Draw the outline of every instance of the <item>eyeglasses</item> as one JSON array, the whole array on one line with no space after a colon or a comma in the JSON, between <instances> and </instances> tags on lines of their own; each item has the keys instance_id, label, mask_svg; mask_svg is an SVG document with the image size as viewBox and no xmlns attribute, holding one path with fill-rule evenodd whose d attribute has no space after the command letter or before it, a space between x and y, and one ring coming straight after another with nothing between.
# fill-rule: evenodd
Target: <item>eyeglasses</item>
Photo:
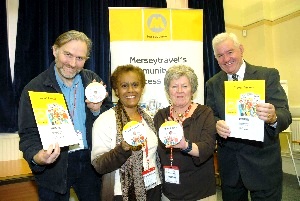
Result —
<instances>
[{"instance_id":1,"label":"eyeglasses","mask_svg":"<svg viewBox=\"0 0 300 201\"><path fill-rule=\"evenodd\" d=\"M74 56L74 55L69 52L65 51L62 51L62 53L67 59L72 60L74 57L77 62L82 62L86 61L89 57Z\"/></svg>"}]
</instances>

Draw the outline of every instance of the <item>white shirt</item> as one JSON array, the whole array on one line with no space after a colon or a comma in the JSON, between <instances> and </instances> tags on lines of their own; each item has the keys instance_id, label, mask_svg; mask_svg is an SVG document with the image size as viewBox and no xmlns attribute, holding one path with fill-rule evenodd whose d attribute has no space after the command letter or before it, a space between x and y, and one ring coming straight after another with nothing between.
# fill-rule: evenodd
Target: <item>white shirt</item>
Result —
<instances>
[{"instance_id":1,"label":"white shirt","mask_svg":"<svg viewBox=\"0 0 300 201\"><path fill-rule=\"evenodd\" d=\"M243 59L243 62L239 70L236 74L238 75L238 81L243 81L244 79L244 77L246 65L245 61ZM228 81L232 81L233 80L232 75L228 74L227 73Z\"/></svg>"}]
</instances>

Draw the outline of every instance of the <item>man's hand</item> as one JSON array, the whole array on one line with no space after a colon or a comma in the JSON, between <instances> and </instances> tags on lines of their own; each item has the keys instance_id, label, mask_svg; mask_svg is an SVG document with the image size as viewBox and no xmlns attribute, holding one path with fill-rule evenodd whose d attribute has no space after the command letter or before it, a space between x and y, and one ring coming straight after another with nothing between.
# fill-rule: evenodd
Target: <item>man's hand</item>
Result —
<instances>
[{"instance_id":1,"label":"man's hand","mask_svg":"<svg viewBox=\"0 0 300 201\"><path fill-rule=\"evenodd\" d=\"M256 107L256 113L258 116L258 118L264 121L265 121L265 123L271 124L276 122L277 118L275 111L275 106L269 103L258 103Z\"/></svg>"},{"instance_id":2,"label":"man's hand","mask_svg":"<svg viewBox=\"0 0 300 201\"><path fill-rule=\"evenodd\" d=\"M50 145L48 149L49 150L43 150L45 149L40 150L33 158L34 162L38 164L39 165L46 165L54 163L56 161L60 154L60 148L58 144L59 143L56 143L54 148L53 149L53 145Z\"/></svg>"},{"instance_id":3,"label":"man's hand","mask_svg":"<svg viewBox=\"0 0 300 201\"><path fill-rule=\"evenodd\" d=\"M101 102L96 103L90 102L87 98L85 101L87 105L88 108L93 112L99 112L101 107L104 100L108 95L108 92L106 92L106 96L105 97ZM103 84L102 80L100 83L101 84ZM96 82L96 80L93 80L93 82ZM103 86L106 88L106 85Z\"/></svg>"},{"instance_id":4,"label":"man's hand","mask_svg":"<svg viewBox=\"0 0 300 201\"><path fill-rule=\"evenodd\" d=\"M218 120L216 124L216 128L217 132L219 135L221 137L227 139L225 138L230 137L230 134L231 132L229 128L224 120Z\"/></svg>"},{"instance_id":5,"label":"man's hand","mask_svg":"<svg viewBox=\"0 0 300 201\"><path fill-rule=\"evenodd\" d=\"M102 105L103 101L96 103L90 102L87 98L85 101L87 105L87 106L92 112L96 112L100 111L100 109Z\"/></svg>"}]
</instances>

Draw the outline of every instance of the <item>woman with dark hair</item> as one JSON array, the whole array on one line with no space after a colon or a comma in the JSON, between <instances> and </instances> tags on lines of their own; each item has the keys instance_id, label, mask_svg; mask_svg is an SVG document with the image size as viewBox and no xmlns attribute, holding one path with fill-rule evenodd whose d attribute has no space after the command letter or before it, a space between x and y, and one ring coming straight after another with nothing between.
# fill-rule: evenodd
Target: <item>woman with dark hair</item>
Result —
<instances>
[{"instance_id":1,"label":"woman with dark hair","mask_svg":"<svg viewBox=\"0 0 300 201\"><path fill-rule=\"evenodd\" d=\"M118 66L111 76L111 85L116 95L119 99L117 105L101 115L95 122L93 128L93 138L92 163L95 168L100 174L104 174L103 177L102 200L108 201L111 200L123 200L136 201L145 200L153 201L160 200L161 196L161 169L157 151L158 140L156 136L156 132L151 117L143 111L143 109L138 105L145 85L145 75L142 69L133 65L129 64L130 65ZM141 134L147 136L147 140L140 146L135 147L124 140L124 126L133 121L140 123L144 128L145 133ZM136 132L133 130L133 136L136 137Z\"/></svg>"}]
</instances>

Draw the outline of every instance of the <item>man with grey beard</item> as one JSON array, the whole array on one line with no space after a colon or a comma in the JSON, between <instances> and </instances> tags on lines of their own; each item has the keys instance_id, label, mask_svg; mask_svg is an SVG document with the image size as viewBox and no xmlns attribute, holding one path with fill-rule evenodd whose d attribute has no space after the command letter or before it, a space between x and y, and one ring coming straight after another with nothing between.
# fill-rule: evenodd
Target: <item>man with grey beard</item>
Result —
<instances>
[{"instance_id":1,"label":"man with grey beard","mask_svg":"<svg viewBox=\"0 0 300 201\"><path fill-rule=\"evenodd\" d=\"M84 33L72 30L60 35L56 40L52 48L55 60L48 69L43 72L28 83L23 90L20 100L18 121L20 141L20 149L23 153L34 175L38 188L39 200L46 201L69 201L71 186L75 191L79 200L94 201L100 201L100 196L101 176L96 172L91 164L92 130L92 126L95 119L103 112L113 106L110 100L107 96L103 101L95 103L85 100L85 89L87 85L93 82L99 82L103 84L102 79L95 73L84 68L84 64L89 57L92 45L91 41ZM58 143L49 146L47 150L43 149L39 131L36 122L28 91L40 92L57 93L63 94L72 121L76 132L79 137L81 146L75 148L70 146L61 147Z\"/></svg>"}]
</instances>

